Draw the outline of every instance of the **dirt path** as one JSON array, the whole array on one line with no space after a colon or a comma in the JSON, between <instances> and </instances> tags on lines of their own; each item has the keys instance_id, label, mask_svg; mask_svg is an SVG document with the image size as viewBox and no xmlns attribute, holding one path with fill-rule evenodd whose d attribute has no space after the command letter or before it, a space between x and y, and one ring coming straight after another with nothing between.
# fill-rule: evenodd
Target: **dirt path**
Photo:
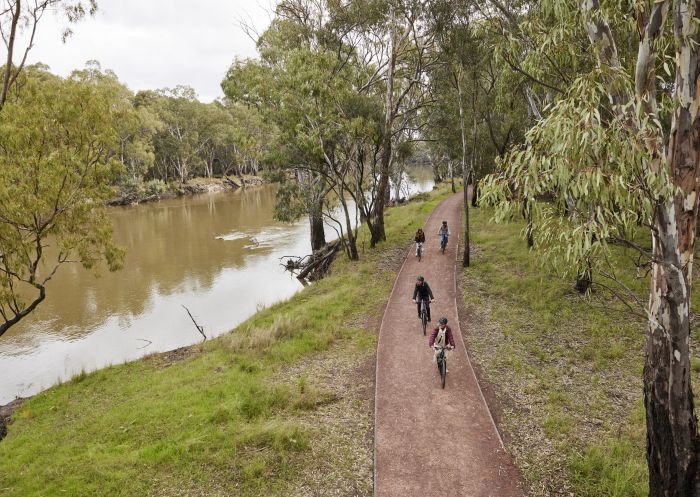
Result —
<instances>
[{"instance_id":1,"label":"dirt path","mask_svg":"<svg viewBox=\"0 0 700 497\"><path fill-rule=\"evenodd\" d=\"M519 497L524 495L520 477L503 445L478 385L467 355L457 317L456 298L455 263L458 256L458 234L460 230L461 194L457 194L436 207L425 226L426 241L423 260L419 263L411 251L399 273L382 322L377 353L375 441L375 497ZM432 325L442 316L447 317L454 334L457 347L448 360L449 373L445 390L441 389L437 369L432 360L427 337L423 336L415 305L410 300L418 274L423 274L432 288L436 301L431 307ZM452 233L445 255L440 254L437 232L442 220L447 220Z\"/></svg>"}]
</instances>

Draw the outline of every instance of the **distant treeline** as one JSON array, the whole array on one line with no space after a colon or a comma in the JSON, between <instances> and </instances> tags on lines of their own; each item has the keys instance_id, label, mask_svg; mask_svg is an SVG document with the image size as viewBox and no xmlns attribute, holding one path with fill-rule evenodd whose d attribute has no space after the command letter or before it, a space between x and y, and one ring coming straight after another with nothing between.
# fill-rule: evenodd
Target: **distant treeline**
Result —
<instances>
[{"instance_id":1,"label":"distant treeline","mask_svg":"<svg viewBox=\"0 0 700 497\"><path fill-rule=\"evenodd\" d=\"M257 110L237 104L223 102L203 103L199 101L196 92L189 86L133 92L120 81L112 70L103 70L98 62L90 61L85 69L73 72L69 79L84 84L93 86L108 101L113 110L115 141L111 154L122 166L117 181L122 186L152 180L186 183L189 178L236 174L258 174L267 152L265 136L270 133ZM55 78L43 66L36 66L27 71L28 77Z\"/></svg>"}]
</instances>

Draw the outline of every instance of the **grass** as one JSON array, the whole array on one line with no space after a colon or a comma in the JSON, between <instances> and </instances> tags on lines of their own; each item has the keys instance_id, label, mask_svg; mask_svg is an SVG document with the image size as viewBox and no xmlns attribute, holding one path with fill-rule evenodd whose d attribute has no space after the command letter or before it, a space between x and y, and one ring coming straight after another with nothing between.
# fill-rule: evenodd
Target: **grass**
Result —
<instances>
[{"instance_id":1,"label":"grass","mask_svg":"<svg viewBox=\"0 0 700 497\"><path fill-rule=\"evenodd\" d=\"M473 248L472 267L464 271L460 285L468 315L465 323L472 352L486 380L493 384L502 409L502 425L512 436L510 448L529 485L532 496L573 495L580 497L633 497L646 495L645 431L641 380L645 325L644 320L622 312L600 293L591 299L582 298L573 290L573 281L563 280L550 273L527 248L522 236L524 226L519 223L497 225L490 222L491 212L487 208L473 211L472 238ZM647 280L635 280L629 268L630 253L616 248L612 265L646 301ZM695 356L692 360L693 383L700 386L700 358L697 353L697 331L694 336ZM700 302L697 292L693 292L695 310Z\"/></svg>"},{"instance_id":2,"label":"grass","mask_svg":"<svg viewBox=\"0 0 700 497\"><path fill-rule=\"evenodd\" d=\"M0 493L5 497L55 496L289 495L318 487L319 481L329 488L348 486L355 495L371 495L372 443L362 435L372 427L371 403L352 392L355 384L372 382L371 376L358 378L356 364L374 354L377 330L365 324L380 316L395 277L396 267L415 230L447 192L445 187L438 192L386 212L387 243L370 250L367 233L361 231L359 247L364 247L360 262L351 262L340 256L333 267L331 276L307 288L289 300L261 311L228 335L182 351L161 354L91 373L84 373L29 400L14 414L7 438L0 442ZM340 392L336 383L345 385Z\"/></svg>"}]
</instances>

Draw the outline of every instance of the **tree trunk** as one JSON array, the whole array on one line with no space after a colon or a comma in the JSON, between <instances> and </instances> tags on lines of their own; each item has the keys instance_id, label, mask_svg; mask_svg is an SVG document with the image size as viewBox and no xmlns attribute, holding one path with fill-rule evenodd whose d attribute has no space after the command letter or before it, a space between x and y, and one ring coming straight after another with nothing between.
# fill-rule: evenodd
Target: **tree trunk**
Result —
<instances>
[{"instance_id":1,"label":"tree trunk","mask_svg":"<svg viewBox=\"0 0 700 497\"><path fill-rule=\"evenodd\" d=\"M473 177L472 183L473 187L472 188L472 197L471 204L474 208L478 207L478 181L475 174L472 174L472 179Z\"/></svg>"},{"instance_id":2,"label":"tree trunk","mask_svg":"<svg viewBox=\"0 0 700 497\"><path fill-rule=\"evenodd\" d=\"M312 251L315 252L326 245L324 226L323 218L320 206L317 208L312 209L309 214L310 228L310 236Z\"/></svg>"},{"instance_id":3,"label":"tree trunk","mask_svg":"<svg viewBox=\"0 0 700 497\"><path fill-rule=\"evenodd\" d=\"M460 121L460 128L462 147L462 156L461 161L462 169L463 191L463 200L465 217L465 226L463 262L463 267L469 267L470 263L470 236L468 186L469 173L466 160L467 148L466 126L465 121L462 88L461 82L463 71L461 64L460 69L456 79L458 94L458 102Z\"/></svg>"},{"instance_id":4,"label":"tree trunk","mask_svg":"<svg viewBox=\"0 0 700 497\"><path fill-rule=\"evenodd\" d=\"M4 71L2 88L0 94L0 111L6 102L6 101L9 90L13 65L13 59L14 45L16 37L17 29L21 11L21 4L20 0L16 0L15 9L12 15L9 37L7 44L7 57Z\"/></svg>"},{"instance_id":5,"label":"tree trunk","mask_svg":"<svg viewBox=\"0 0 700 497\"><path fill-rule=\"evenodd\" d=\"M675 207L671 205L659 210L655 224L658 232L653 234L653 253L658 262L653 265L649 307L649 322L646 339L646 357L644 369L644 399L646 410L647 440L647 456L649 471L650 497L696 497L700 494L698 486L698 454L700 442L697 432L697 420L694 414L693 397L690 380L690 355L689 346L690 326L688 309L690 290L683 273L680 252L676 249L681 241L675 233L676 221Z\"/></svg>"},{"instance_id":6,"label":"tree trunk","mask_svg":"<svg viewBox=\"0 0 700 497\"><path fill-rule=\"evenodd\" d=\"M452 163L450 162L448 166L450 176L451 184L451 189L452 193L456 193L456 188L454 178L454 168Z\"/></svg>"},{"instance_id":7,"label":"tree trunk","mask_svg":"<svg viewBox=\"0 0 700 497\"><path fill-rule=\"evenodd\" d=\"M357 247L355 232L353 228L351 219L348 207L344 197L343 197L341 193L340 197L345 217L346 225L347 236L349 249L349 256L350 260L358 260L359 258ZM341 191L342 194L342 188Z\"/></svg>"},{"instance_id":8,"label":"tree trunk","mask_svg":"<svg viewBox=\"0 0 700 497\"><path fill-rule=\"evenodd\" d=\"M465 223L465 235L464 244L463 263L463 267L470 267L470 239L469 235L470 231L470 216L469 209L468 190L468 186L467 175L463 173L463 193L464 201Z\"/></svg>"},{"instance_id":9,"label":"tree trunk","mask_svg":"<svg viewBox=\"0 0 700 497\"><path fill-rule=\"evenodd\" d=\"M525 210L526 224L527 222L526 229L527 246L529 250L534 247L534 232L532 218L532 209L528 201L525 199Z\"/></svg>"},{"instance_id":10,"label":"tree trunk","mask_svg":"<svg viewBox=\"0 0 700 497\"><path fill-rule=\"evenodd\" d=\"M437 163L431 160L432 164L433 179L435 184L435 185L439 185L442 181L442 177L440 173L439 167L439 163Z\"/></svg>"},{"instance_id":11,"label":"tree trunk","mask_svg":"<svg viewBox=\"0 0 700 497\"><path fill-rule=\"evenodd\" d=\"M576 279L575 288L579 294L585 294L591 288L592 284L592 269L591 264L589 260L586 260L586 265L582 272L578 275Z\"/></svg>"},{"instance_id":12,"label":"tree trunk","mask_svg":"<svg viewBox=\"0 0 700 497\"><path fill-rule=\"evenodd\" d=\"M674 26L676 45L676 77L674 95L677 105L673 116L666 157L670 177L679 192L673 199L656 208L652 235L653 261L649 305L649 321L646 339L646 357L644 369L644 386L647 432L647 458L649 470L650 497L700 497L700 439L695 415L690 374L690 323L689 312L695 235L698 207L698 180L700 176L700 117L697 110L700 105L700 54L698 47L700 36L697 20L700 15L700 0L677 0L674 4ZM649 89L653 87L655 54L652 47L663 25L668 2L657 2L654 6L642 40L636 72L636 88L638 95L652 97ZM655 113L654 106L646 108Z\"/></svg>"},{"instance_id":13,"label":"tree trunk","mask_svg":"<svg viewBox=\"0 0 700 497\"><path fill-rule=\"evenodd\" d=\"M391 22L390 46L389 48L390 58L387 70L387 79L386 83L387 87L385 97L385 111L382 142L381 167L375 209L374 229L372 231L371 246L374 247L377 243L386 239L384 224L384 210L388 188L392 155L392 142L394 111L394 76L396 61L395 30L395 21L393 7L390 14Z\"/></svg>"}]
</instances>

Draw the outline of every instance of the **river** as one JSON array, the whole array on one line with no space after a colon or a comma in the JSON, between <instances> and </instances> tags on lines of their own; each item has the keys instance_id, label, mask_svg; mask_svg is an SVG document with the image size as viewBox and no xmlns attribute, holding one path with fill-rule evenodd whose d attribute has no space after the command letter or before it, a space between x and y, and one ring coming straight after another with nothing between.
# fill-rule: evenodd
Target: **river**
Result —
<instances>
[{"instance_id":1,"label":"river","mask_svg":"<svg viewBox=\"0 0 700 497\"><path fill-rule=\"evenodd\" d=\"M167 200L155 203L109 209L115 240L128 250L124 268L114 273L102 271L99 277L77 265L64 265L47 287L47 298L34 312L0 338L0 406L18 397L30 396L60 381L69 379L76 374L135 359L150 353L170 350L202 340L182 305L187 306L208 337L228 332L260 309L291 296L302 288L298 280L280 266L279 257L308 254L310 250L308 221L286 224L273 220L275 186L267 185L248 189ZM430 190L433 185L430 168L411 169L410 194ZM327 240L335 237L331 228L326 230Z\"/></svg>"}]
</instances>

